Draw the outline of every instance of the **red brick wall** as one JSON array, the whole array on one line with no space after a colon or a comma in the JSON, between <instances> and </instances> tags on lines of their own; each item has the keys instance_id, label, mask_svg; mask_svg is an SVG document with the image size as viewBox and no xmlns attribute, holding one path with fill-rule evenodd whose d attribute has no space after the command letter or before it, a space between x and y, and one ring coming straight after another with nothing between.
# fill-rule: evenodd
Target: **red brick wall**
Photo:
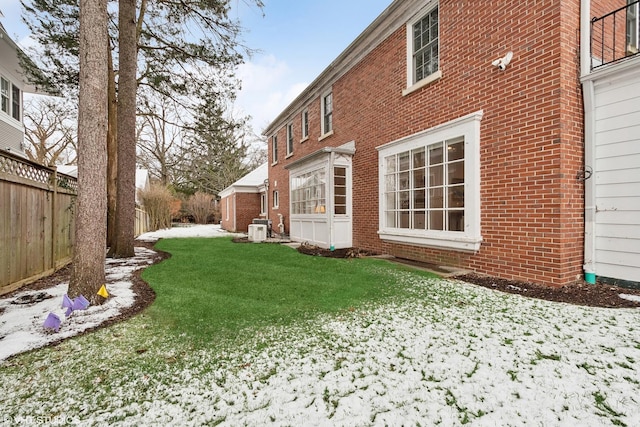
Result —
<instances>
[{"instance_id":1,"label":"red brick wall","mask_svg":"<svg viewBox=\"0 0 640 427\"><path fill-rule=\"evenodd\" d=\"M229 196L221 199L222 228L228 231L241 232L248 232L248 225L252 223L253 219L260 217L260 210L261 206L259 193L234 193ZM229 218L227 221L226 213L227 203L230 203ZM235 208L235 221L234 218L234 206Z\"/></svg>"},{"instance_id":2,"label":"red brick wall","mask_svg":"<svg viewBox=\"0 0 640 427\"><path fill-rule=\"evenodd\" d=\"M506 278L528 280L559 286L575 280L581 275L583 226L583 184L575 178L583 162L583 130L581 97L578 73L579 1L552 0L529 2L524 8L521 1L485 1L481 7L462 7L460 1L440 0L440 66L443 78L418 91L402 97L406 82L406 46L405 26L401 27L333 85L334 109L334 134L320 142L320 99L316 98L293 116L297 142L300 138L300 111L308 106L310 114L310 139L302 144L296 143L293 157L286 159L281 155L278 164L270 168L271 191L275 180L280 194L280 213L288 217L288 172L282 166L324 146L336 146L356 140L356 153L353 159L353 241L356 246L412 259L451 264ZM481 127L481 231L484 240L477 254L384 243L378 237L378 154L376 147L478 110L484 111ZM490 64L508 51L515 52L511 65L503 73ZM278 132L279 152L285 153L286 129L284 124Z\"/></svg>"}]
</instances>

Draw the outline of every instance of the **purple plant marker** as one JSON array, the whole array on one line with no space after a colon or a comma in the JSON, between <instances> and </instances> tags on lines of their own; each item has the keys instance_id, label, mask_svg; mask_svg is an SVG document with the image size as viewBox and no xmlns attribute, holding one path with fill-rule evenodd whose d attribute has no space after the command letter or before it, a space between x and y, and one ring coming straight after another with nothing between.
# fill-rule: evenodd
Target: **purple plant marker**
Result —
<instances>
[{"instance_id":1,"label":"purple plant marker","mask_svg":"<svg viewBox=\"0 0 640 427\"><path fill-rule=\"evenodd\" d=\"M61 323L61 321L59 317L55 314L51 312L50 312L47 317L43 325L44 328L53 330L58 333Z\"/></svg>"},{"instance_id":2,"label":"purple plant marker","mask_svg":"<svg viewBox=\"0 0 640 427\"><path fill-rule=\"evenodd\" d=\"M70 308L73 306L73 302L72 301L68 296L66 293L63 297L62 304L62 308Z\"/></svg>"},{"instance_id":3,"label":"purple plant marker","mask_svg":"<svg viewBox=\"0 0 640 427\"><path fill-rule=\"evenodd\" d=\"M73 304L72 306L73 310L85 310L89 307L90 303L89 302L83 295L80 295L73 300Z\"/></svg>"},{"instance_id":4,"label":"purple plant marker","mask_svg":"<svg viewBox=\"0 0 640 427\"><path fill-rule=\"evenodd\" d=\"M65 316L68 317L72 314L73 310L73 307L68 307L65 313Z\"/></svg>"}]
</instances>

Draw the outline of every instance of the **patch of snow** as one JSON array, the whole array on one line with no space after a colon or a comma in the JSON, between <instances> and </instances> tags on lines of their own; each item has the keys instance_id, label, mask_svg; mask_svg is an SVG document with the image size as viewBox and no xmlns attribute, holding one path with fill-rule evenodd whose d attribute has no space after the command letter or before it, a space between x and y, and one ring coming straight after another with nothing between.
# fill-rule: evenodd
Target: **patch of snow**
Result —
<instances>
[{"instance_id":1,"label":"patch of snow","mask_svg":"<svg viewBox=\"0 0 640 427\"><path fill-rule=\"evenodd\" d=\"M137 240L144 241L155 241L161 238L175 238L198 237L219 237L237 235L242 235L242 233L230 233L222 229L219 224L194 225L188 224L190 225L178 226L146 233L145 233L137 237Z\"/></svg>"},{"instance_id":2,"label":"patch of snow","mask_svg":"<svg viewBox=\"0 0 640 427\"><path fill-rule=\"evenodd\" d=\"M620 298L625 299L631 301L635 301L640 302L640 296L636 295L626 294L619 294Z\"/></svg>"}]
</instances>

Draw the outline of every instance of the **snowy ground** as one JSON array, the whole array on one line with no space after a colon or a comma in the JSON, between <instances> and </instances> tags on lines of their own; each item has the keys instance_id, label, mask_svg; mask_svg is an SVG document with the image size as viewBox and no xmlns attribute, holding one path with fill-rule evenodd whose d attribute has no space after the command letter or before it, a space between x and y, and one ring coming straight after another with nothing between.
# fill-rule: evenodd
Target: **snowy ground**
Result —
<instances>
[{"instance_id":1,"label":"snowy ground","mask_svg":"<svg viewBox=\"0 0 640 427\"><path fill-rule=\"evenodd\" d=\"M188 351L188 343L168 343L160 336L134 366L120 372L115 365L122 356L123 339L150 328L143 315L85 337L82 348L71 342L48 355L56 359L57 369L50 368L47 360L37 361L33 366L9 365L0 382L0 423L19 424L30 417L64 413L65 420L83 425L217 425L234 426L275 425L366 426L370 425L575 426L640 426L640 310L580 307L520 297L458 282L426 278L408 273L397 273L395 283L412 289L414 297L380 306L363 307L284 328L258 331L255 335L225 349ZM86 366L79 370L73 354L88 361L100 359L114 364L100 369ZM65 372L75 372L77 387L65 379ZM162 370L149 369L153 363L160 363ZM0 336L6 332L2 322ZM59 379L66 387L57 387Z\"/></svg>"}]
</instances>

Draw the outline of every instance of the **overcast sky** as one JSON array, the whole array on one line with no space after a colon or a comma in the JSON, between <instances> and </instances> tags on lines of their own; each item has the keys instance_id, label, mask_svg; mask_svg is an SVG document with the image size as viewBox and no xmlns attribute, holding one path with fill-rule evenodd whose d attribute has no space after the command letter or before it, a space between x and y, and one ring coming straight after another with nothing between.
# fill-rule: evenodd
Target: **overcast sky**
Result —
<instances>
[{"instance_id":1,"label":"overcast sky","mask_svg":"<svg viewBox=\"0 0 640 427\"><path fill-rule=\"evenodd\" d=\"M265 6L263 10L247 6L248 0L231 0L234 9L231 16L239 20L245 31L242 37L247 46L259 51L237 71L244 83L237 101L236 109L251 116L254 131L259 133L310 83L390 4L393 0L264 0ZM25 45L28 41L28 30L21 20L21 8L19 0L0 0L0 9L5 17L0 19L8 33L18 44Z\"/></svg>"}]
</instances>

